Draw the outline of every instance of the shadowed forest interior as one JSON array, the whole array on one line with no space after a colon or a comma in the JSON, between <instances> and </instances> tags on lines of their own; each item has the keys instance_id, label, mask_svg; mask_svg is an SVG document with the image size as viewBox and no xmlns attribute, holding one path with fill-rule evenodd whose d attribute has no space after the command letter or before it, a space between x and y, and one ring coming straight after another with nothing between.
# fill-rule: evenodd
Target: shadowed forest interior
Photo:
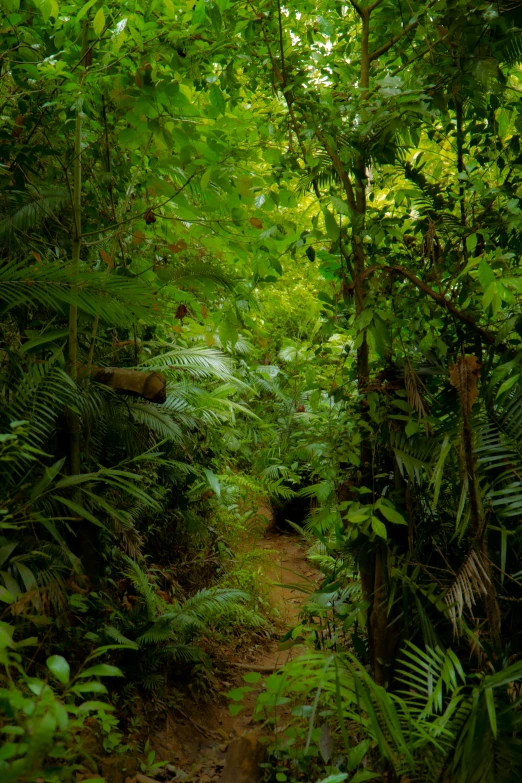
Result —
<instances>
[{"instance_id":1,"label":"shadowed forest interior","mask_svg":"<svg viewBox=\"0 0 522 783\"><path fill-rule=\"evenodd\" d=\"M522 0L112 0L0 0L0 780L4 783L344 783L516 783L522 779L522 382Z\"/></svg>"}]
</instances>

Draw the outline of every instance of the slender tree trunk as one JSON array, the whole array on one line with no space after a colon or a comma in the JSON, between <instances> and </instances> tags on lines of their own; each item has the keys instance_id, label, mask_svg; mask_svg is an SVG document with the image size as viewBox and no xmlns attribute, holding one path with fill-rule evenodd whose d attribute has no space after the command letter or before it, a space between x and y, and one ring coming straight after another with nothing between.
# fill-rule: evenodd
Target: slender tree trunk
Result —
<instances>
[{"instance_id":1,"label":"slender tree trunk","mask_svg":"<svg viewBox=\"0 0 522 783\"><path fill-rule=\"evenodd\" d=\"M72 203L73 221L72 244L72 272L73 278L77 276L79 272L82 237L81 218L82 150L81 146L82 132L82 120L83 116L81 103L79 98L75 124L73 171L73 196ZM69 319L69 371L72 379L76 381L78 376L78 308L77 303L70 304ZM70 465L70 472L77 475L80 471L80 421L79 414L70 410L69 415ZM87 27L84 25L82 44L82 57L86 49L87 37ZM78 295L78 287L73 285L73 296Z\"/></svg>"},{"instance_id":2,"label":"slender tree trunk","mask_svg":"<svg viewBox=\"0 0 522 783\"><path fill-rule=\"evenodd\" d=\"M352 229L355 283L355 303L357 316L366 307L366 287L364 275L366 261L363 240L363 235L365 227L366 208L367 164L364 152L357 153L355 164L355 199L357 215L357 226ZM361 56L359 86L361 90L361 101L364 102L367 98L369 86L369 46L370 16L368 12L362 9L362 17ZM366 330L364 330L361 344L357 350L357 372L359 392L363 393L368 384L369 376L369 349L367 339ZM371 446L369 439L365 437L361 444L361 455L363 483L368 483L371 478Z\"/></svg>"},{"instance_id":3,"label":"slender tree trunk","mask_svg":"<svg viewBox=\"0 0 522 783\"><path fill-rule=\"evenodd\" d=\"M361 574L361 584L364 597L369 603L368 620L369 657L375 681L380 685L386 686L390 681L398 640L398 625L393 623L388 611L388 593L386 575L390 553L385 543L379 540L362 563ZM354 287L356 315L367 307L366 266L366 256L363 241L366 220L368 176L368 158L364 149L357 154L354 167L355 181L355 196L357 219L357 230L353 230ZM356 9L361 19L361 46L359 84L362 106L368 100L370 86L370 64L375 55L370 53L370 16L374 6L362 8L358 5ZM357 350L357 373L359 392L364 395L362 418L369 425L368 409L365 398L368 387L370 371L367 333L364 329L361 343ZM373 460L371 439L367 434L371 427L365 426L360 448L362 485L373 488Z\"/></svg>"},{"instance_id":4,"label":"slender tree trunk","mask_svg":"<svg viewBox=\"0 0 522 783\"><path fill-rule=\"evenodd\" d=\"M75 123L73 170L73 185L72 208L73 217L72 240L72 270L73 279L79 274L82 242L82 138L83 122L82 99L79 95ZM96 529L88 525L85 520L80 520L78 533L79 554L84 566L84 570L91 582L95 582L101 570L102 561L97 542ZM79 414L75 411L69 411L68 419L69 433L69 468L72 475L79 474L81 470L81 427ZM74 302L69 309L69 326L68 361L70 377L76 382L78 378L78 306ZM88 49L88 22L83 25L80 64L82 64ZM74 498L76 502L81 502L81 492L77 489ZM73 283L72 291L74 299L78 294L78 286Z\"/></svg>"},{"instance_id":5,"label":"slender tree trunk","mask_svg":"<svg viewBox=\"0 0 522 783\"><path fill-rule=\"evenodd\" d=\"M379 541L374 553L367 559L361 572L361 584L365 598L370 604L368 612L368 633L370 662L375 680L380 685L387 684L395 650L396 634L389 634L389 623L387 593L385 575L387 557L382 545ZM362 151L357 154L355 165L355 194L357 214L357 231L353 230L353 245L355 284L355 303L357 316L366 306L366 282L364 276L366 261L363 240L366 218L367 201L366 194L368 178L368 163L366 153ZM362 27L359 87L361 91L361 100L363 104L367 100L370 84L370 12L366 9L360 9ZM362 341L357 350L357 373L359 392L364 394L369 384L369 348L365 329L362 336ZM361 480L364 485L371 487L373 483L372 452L371 441L367 434L369 429L365 427L360 449L361 467ZM368 419L367 406L363 406L363 419Z\"/></svg>"}]
</instances>

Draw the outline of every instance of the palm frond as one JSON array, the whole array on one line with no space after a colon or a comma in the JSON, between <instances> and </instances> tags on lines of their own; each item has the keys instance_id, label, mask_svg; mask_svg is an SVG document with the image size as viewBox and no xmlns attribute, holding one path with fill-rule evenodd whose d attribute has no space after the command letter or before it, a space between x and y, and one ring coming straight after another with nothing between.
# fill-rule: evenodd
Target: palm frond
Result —
<instances>
[{"instance_id":1,"label":"palm frond","mask_svg":"<svg viewBox=\"0 0 522 783\"><path fill-rule=\"evenodd\" d=\"M471 617L473 617L473 608L477 600L477 596L487 594L487 589L485 583L489 583L490 579L486 568L483 562L481 553L473 547L462 564L453 583L446 593L443 600L448 607L450 617L456 635L458 631L458 621L462 617L464 606L468 609Z\"/></svg>"},{"instance_id":2,"label":"palm frond","mask_svg":"<svg viewBox=\"0 0 522 783\"><path fill-rule=\"evenodd\" d=\"M43 222L48 219L57 219L57 213L61 212L70 201L70 194L65 190L38 190L34 188L29 188L25 192L11 192L9 200L12 204L13 208L10 214L6 214L8 207L4 213L4 217L0 221L0 238L14 234L24 233L39 226Z\"/></svg>"},{"instance_id":3,"label":"palm frond","mask_svg":"<svg viewBox=\"0 0 522 783\"><path fill-rule=\"evenodd\" d=\"M154 301L146 285L139 279L117 275L110 275L85 268L78 273L72 271L69 265L57 262L47 262L43 264L4 260L0 265L0 299L4 313L20 306L36 308L47 307L63 314L72 303L82 312L92 317L98 317L104 322L114 325L130 325L137 317L150 324L158 319L152 305Z\"/></svg>"}]
</instances>

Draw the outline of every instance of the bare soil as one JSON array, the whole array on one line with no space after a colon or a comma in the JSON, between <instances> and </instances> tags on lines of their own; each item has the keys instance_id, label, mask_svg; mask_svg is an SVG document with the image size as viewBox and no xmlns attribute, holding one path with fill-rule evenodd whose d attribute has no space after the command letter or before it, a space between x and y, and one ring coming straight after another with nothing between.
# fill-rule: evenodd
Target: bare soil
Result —
<instances>
[{"instance_id":1,"label":"bare soil","mask_svg":"<svg viewBox=\"0 0 522 783\"><path fill-rule=\"evenodd\" d=\"M230 689L245 684L242 677L247 671L246 664L254 670L270 672L301 652L298 646L285 651L279 649L279 639L270 640L247 653L242 660L236 657L221 663L223 674L218 674L219 688L214 703L206 704L183 702L183 715L178 712L168 716L164 727L153 740L152 745L157 750L157 758L170 760L169 769L176 781L183 779L192 783L218 783L221 779L227 748L232 739L259 731L253 719L257 693L256 688L243 700L244 708L236 717L229 713L227 693ZM284 534L269 528L262 539L244 543L267 551L267 563L264 574L271 602L279 612L278 635L280 639L289 628L297 624L301 606L307 594L291 586L298 585L311 592L316 589L321 575L307 562L303 543L297 535Z\"/></svg>"}]
</instances>

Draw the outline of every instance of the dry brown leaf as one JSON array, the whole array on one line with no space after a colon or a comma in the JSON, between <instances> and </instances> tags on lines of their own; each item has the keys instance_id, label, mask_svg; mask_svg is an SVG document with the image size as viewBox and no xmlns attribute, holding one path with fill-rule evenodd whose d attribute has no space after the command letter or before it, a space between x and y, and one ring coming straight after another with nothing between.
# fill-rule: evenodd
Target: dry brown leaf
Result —
<instances>
[{"instance_id":1,"label":"dry brown leaf","mask_svg":"<svg viewBox=\"0 0 522 783\"><path fill-rule=\"evenodd\" d=\"M253 217L251 217L249 221L252 226L260 230L263 226L262 222L259 218Z\"/></svg>"},{"instance_id":2,"label":"dry brown leaf","mask_svg":"<svg viewBox=\"0 0 522 783\"><path fill-rule=\"evenodd\" d=\"M405 387L407 394L407 399L412 408L422 417L426 417L427 413L419 388L420 382L412 366L407 362L404 367Z\"/></svg>"},{"instance_id":3,"label":"dry brown leaf","mask_svg":"<svg viewBox=\"0 0 522 783\"><path fill-rule=\"evenodd\" d=\"M22 133L25 120L24 115L20 114L15 118L15 126L12 131L13 138L19 138Z\"/></svg>"},{"instance_id":4,"label":"dry brown leaf","mask_svg":"<svg viewBox=\"0 0 522 783\"><path fill-rule=\"evenodd\" d=\"M113 257L104 250L102 249L99 251L102 259L107 265L109 269L112 269L114 265Z\"/></svg>"},{"instance_id":5,"label":"dry brown leaf","mask_svg":"<svg viewBox=\"0 0 522 783\"><path fill-rule=\"evenodd\" d=\"M478 388L477 384L480 373L481 364L474 355L459 356L456 364L452 364L449 368L450 374L450 383L457 389L463 410L469 413L478 394Z\"/></svg>"},{"instance_id":6,"label":"dry brown leaf","mask_svg":"<svg viewBox=\"0 0 522 783\"><path fill-rule=\"evenodd\" d=\"M145 236L144 232L140 230L137 230L133 235L132 239L133 243L137 245L144 241L146 237Z\"/></svg>"},{"instance_id":7,"label":"dry brown leaf","mask_svg":"<svg viewBox=\"0 0 522 783\"><path fill-rule=\"evenodd\" d=\"M186 249L187 245L185 241L181 239L177 243L168 245L168 248L171 252L176 253L180 252Z\"/></svg>"}]
</instances>

